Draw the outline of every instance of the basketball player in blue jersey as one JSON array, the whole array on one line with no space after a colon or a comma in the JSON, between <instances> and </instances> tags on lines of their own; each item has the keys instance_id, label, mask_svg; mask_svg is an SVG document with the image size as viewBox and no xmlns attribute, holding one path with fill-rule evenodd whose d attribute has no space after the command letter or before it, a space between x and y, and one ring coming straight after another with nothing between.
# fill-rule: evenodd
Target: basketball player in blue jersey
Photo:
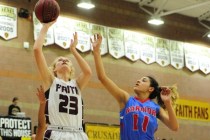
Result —
<instances>
[{"instance_id":1,"label":"basketball player in blue jersey","mask_svg":"<svg viewBox=\"0 0 210 140\"><path fill-rule=\"evenodd\" d=\"M90 79L92 72L88 64L81 56L77 51L76 46L78 42L77 33L73 34L74 39L71 41L70 50L77 62L82 72L75 78L73 78L74 69L72 63L69 58L64 57L60 57L56 58L52 65L49 69L43 53L42 48L44 41L46 35L49 28L54 22L44 24L36 41L33 48L37 66L42 79L45 93L46 101L45 113L47 126L47 129L44 136L44 140L87 140L88 138L84 132L82 127L83 119L83 106L82 101L81 92L86 86Z\"/></svg>"},{"instance_id":2,"label":"basketball player in blue jersey","mask_svg":"<svg viewBox=\"0 0 210 140\"><path fill-rule=\"evenodd\" d=\"M177 131L179 127L178 122L176 118L175 112L172 106L172 102L178 97L178 94L175 87L160 87L155 79L149 76L143 77L137 81L133 88L136 95L135 97L129 95L129 93L120 88L106 75L102 61L100 53L100 47L102 39L101 35L95 35L91 42L93 47L93 51L96 68L97 75L99 80L117 101L119 103L120 111L120 127L121 125L120 132L121 140L154 140L154 134L158 127L157 117L159 119L167 126L172 130ZM154 99L157 98L158 105L151 99ZM166 114L165 108L168 112Z\"/></svg>"}]
</instances>

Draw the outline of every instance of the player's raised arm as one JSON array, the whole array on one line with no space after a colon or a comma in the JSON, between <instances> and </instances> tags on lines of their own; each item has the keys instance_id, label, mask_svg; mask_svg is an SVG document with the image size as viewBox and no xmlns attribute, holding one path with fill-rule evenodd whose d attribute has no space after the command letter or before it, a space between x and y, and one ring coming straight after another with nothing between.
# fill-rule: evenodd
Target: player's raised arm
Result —
<instances>
[{"instance_id":1,"label":"player's raised arm","mask_svg":"<svg viewBox=\"0 0 210 140\"><path fill-rule=\"evenodd\" d=\"M91 39L91 41L93 48L93 52L95 64L97 74L98 78L105 87L115 98L118 102L120 106L121 109L124 108L125 105L129 97L129 94L125 91L120 88L106 75L105 71L101 57L100 52L100 47L102 40L102 36L98 34L96 35L94 35L94 40Z\"/></svg>"},{"instance_id":2,"label":"player's raised arm","mask_svg":"<svg viewBox=\"0 0 210 140\"><path fill-rule=\"evenodd\" d=\"M76 31L73 36L74 38L74 40L71 40L70 50L74 56L76 60L80 67L81 71L81 72L77 78L78 79L76 79L79 86L81 90L85 87L90 79L90 78L92 74L92 73L91 69L89 65L82 57L78 52L76 49L76 45L78 44L78 36Z\"/></svg>"},{"instance_id":3,"label":"player's raised arm","mask_svg":"<svg viewBox=\"0 0 210 140\"><path fill-rule=\"evenodd\" d=\"M35 58L38 69L42 79L44 83L42 84L44 84L44 88L47 89L48 89L48 88L52 82L53 77L52 76L47 65L43 52L42 48L44 43L45 37L49 28L55 21L49 23L43 24L43 26L37 39L35 42L33 47L34 53Z\"/></svg>"},{"instance_id":4,"label":"player's raised arm","mask_svg":"<svg viewBox=\"0 0 210 140\"><path fill-rule=\"evenodd\" d=\"M163 101L165 109L168 111L166 112L162 107L160 110L160 119L165 125L171 129L171 130L176 131L178 130L179 126L178 120L177 120L175 112L173 107L172 104L171 95L172 97L172 91L171 89L166 87L162 87L162 90L160 94L161 98L162 102Z\"/></svg>"}]
</instances>

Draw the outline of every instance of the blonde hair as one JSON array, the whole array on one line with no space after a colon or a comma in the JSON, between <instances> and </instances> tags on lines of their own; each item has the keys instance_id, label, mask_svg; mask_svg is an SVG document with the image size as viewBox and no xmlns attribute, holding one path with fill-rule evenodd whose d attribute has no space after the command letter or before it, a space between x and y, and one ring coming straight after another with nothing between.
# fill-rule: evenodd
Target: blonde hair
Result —
<instances>
[{"instance_id":1,"label":"blonde hair","mask_svg":"<svg viewBox=\"0 0 210 140\"><path fill-rule=\"evenodd\" d=\"M175 106L176 104L177 99L179 98L179 94L177 90L177 86L175 85L174 85L170 87L172 95L171 96L172 105Z\"/></svg>"},{"instance_id":2,"label":"blonde hair","mask_svg":"<svg viewBox=\"0 0 210 140\"><path fill-rule=\"evenodd\" d=\"M61 56L59 57L57 57L52 63L49 68L49 69L53 76L54 75L56 78L57 76L58 75L54 72L55 66L56 68L56 63L57 63L59 58L61 58ZM70 77L69 77L71 80L74 76L75 70L73 66L73 63L70 67L71 69L70 73ZM68 59L71 63L72 63L70 59Z\"/></svg>"},{"instance_id":3,"label":"blonde hair","mask_svg":"<svg viewBox=\"0 0 210 140\"><path fill-rule=\"evenodd\" d=\"M179 98L179 94L177 90L177 85L172 85L174 86L169 86L169 87L171 91L171 103L173 107L175 107L177 99ZM158 97L161 99L158 101L158 104L164 109L166 109L166 107L163 102L161 98L162 97Z\"/></svg>"}]
</instances>

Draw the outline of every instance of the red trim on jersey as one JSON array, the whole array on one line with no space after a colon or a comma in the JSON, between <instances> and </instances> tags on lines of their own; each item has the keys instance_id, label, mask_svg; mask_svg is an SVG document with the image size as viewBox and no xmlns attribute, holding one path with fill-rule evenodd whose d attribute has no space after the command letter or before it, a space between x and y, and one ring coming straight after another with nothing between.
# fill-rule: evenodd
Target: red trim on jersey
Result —
<instances>
[{"instance_id":1,"label":"red trim on jersey","mask_svg":"<svg viewBox=\"0 0 210 140\"><path fill-rule=\"evenodd\" d=\"M151 99L148 98L144 100L138 99L140 98L136 97L134 98L136 99L142 103L146 102L147 101Z\"/></svg>"}]
</instances>

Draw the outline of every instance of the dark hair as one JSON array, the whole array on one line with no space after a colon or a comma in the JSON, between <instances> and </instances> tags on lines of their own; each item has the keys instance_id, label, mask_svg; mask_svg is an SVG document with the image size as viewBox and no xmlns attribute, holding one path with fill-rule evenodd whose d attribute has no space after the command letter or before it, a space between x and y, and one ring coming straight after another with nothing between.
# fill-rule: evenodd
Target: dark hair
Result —
<instances>
[{"instance_id":1,"label":"dark hair","mask_svg":"<svg viewBox=\"0 0 210 140\"><path fill-rule=\"evenodd\" d=\"M157 102L161 107L165 108L164 103L161 98L160 96L161 88L160 88L158 83L153 77L149 76L147 76L150 80L150 86L154 88L154 91L150 94L149 98L152 99L156 98L157 96Z\"/></svg>"},{"instance_id":2,"label":"dark hair","mask_svg":"<svg viewBox=\"0 0 210 140\"><path fill-rule=\"evenodd\" d=\"M150 86L154 88L154 89L153 93L152 91L149 97L151 99L152 99L156 98L159 93L160 95L159 85L157 81L152 77L150 76L146 76L149 78L150 82Z\"/></svg>"},{"instance_id":3,"label":"dark hair","mask_svg":"<svg viewBox=\"0 0 210 140\"><path fill-rule=\"evenodd\" d=\"M18 100L18 97L14 97L12 101L14 102Z\"/></svg>"},{"instance_id":4,"label":"dark hair","mask_svg":"<svg viewBox=\"0 0 210 140\"><path fill-rule=\"evenodd\" d=\"M152 77L150 76L146 76L149 78L150 82L150 86L153 87L154 87L154 91L150 94L149 98L152 99L156 98L157 99L157 103L164 109L166 109L166 105L165 107L164 103L161 98L160 94L162 89L160 88L158 82ZM179 92L178 94L176 83L175 85L169 86L169 87L171 91L171 97L172 105L175 106L176 104L176 102L179 97Z\"/></svg>"}]
</instances>

